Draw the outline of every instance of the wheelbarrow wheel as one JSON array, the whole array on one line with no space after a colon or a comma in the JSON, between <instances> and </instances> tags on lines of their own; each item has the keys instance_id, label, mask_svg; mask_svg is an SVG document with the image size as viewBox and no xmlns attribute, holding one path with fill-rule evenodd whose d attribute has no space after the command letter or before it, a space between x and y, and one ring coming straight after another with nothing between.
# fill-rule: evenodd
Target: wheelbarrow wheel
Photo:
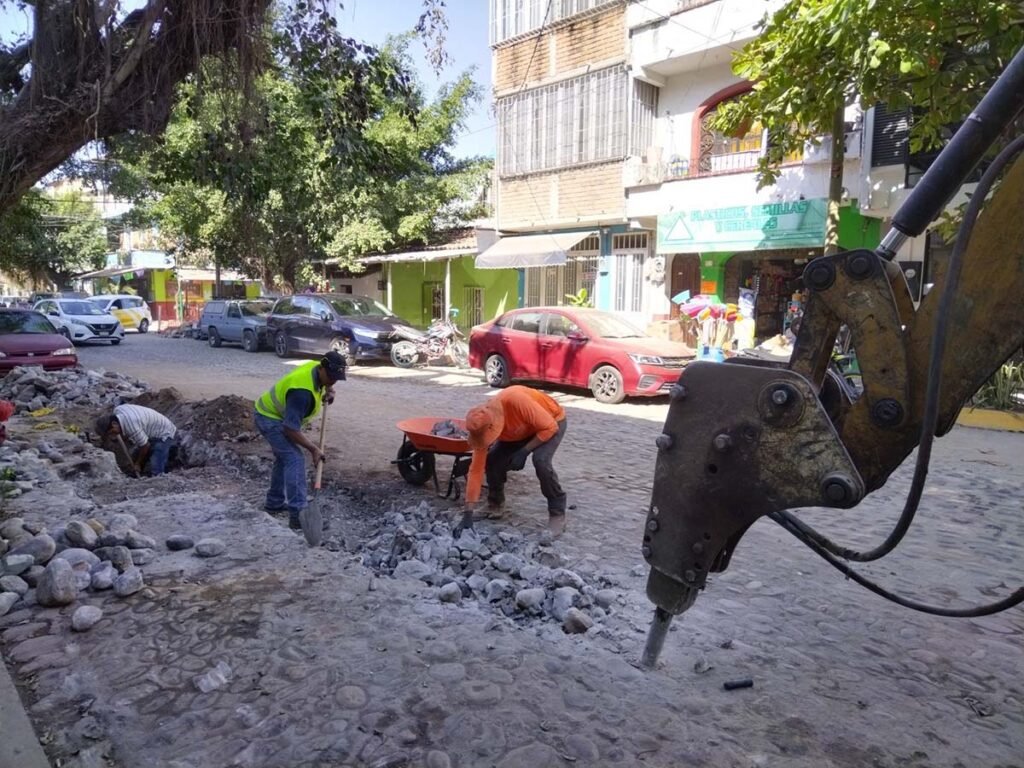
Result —
<instances>
[{"instance_id":1,"label":"wheelbarrow wheel","mask_svg":"<svg viewBox=\"0 0 1024 768\"><path fill-rule=\"evenodd\" d=\"M412 485L421 486L427 483L434 476L435 458L433 454L418 450L411 442L403 442L397 456L397 465L400 473L404 480Z\"/></svg>"}]
</instances>

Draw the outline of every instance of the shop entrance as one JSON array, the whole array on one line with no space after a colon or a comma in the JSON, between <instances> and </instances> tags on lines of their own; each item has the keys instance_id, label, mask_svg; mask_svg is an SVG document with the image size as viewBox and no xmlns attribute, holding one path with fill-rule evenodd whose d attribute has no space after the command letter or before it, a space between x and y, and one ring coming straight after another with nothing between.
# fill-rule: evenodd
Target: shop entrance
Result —
<instances>
[{"instance_id":1,"label":"shop entrance","mask_svg":"<svg viewBox=\"0 0 1024 768\"><path fill-rule=\"evenodd\" d=\"M700 294L700 257L695 254L677 254L672 257L669 299L685 291L689 290L692 297ZM671 307L671 318L677 318L680 314L679 306L673 303Z\"/></svg>"},{"instance_id":2,"label":"shop entrance","mask_svg":"<svg viewBox=\"0 0 1024 768\"><path fill-rule=\"evenodd\" d=\"M805 298L802 280L802 273L808 261L821 254L819 252L798 251L779 251L738 254L727 262L725 280L727 301L738 301L741 287L755 291L755 343L760 343L774 336L785 333L802 314Z\"/></svg>"}]
</instances>

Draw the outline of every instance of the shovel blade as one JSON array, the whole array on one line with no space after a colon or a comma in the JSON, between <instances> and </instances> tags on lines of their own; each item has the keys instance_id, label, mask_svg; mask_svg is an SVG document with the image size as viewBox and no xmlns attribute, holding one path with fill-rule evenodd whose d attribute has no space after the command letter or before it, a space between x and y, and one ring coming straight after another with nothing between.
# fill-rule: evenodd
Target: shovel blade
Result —
<instances>
[{"instance_id":1,"label":"shovel blade","mask_svg":"<svg viewBox=\"0 0 1024 768\"><path fill-rule=\"evenodd\" d=\"M300 511L300 523L304 537L309 547L316 547L321 544L323 535L323 520L319 498L313 498L308 506L304 509Z\"/></svg>"}]
</instances>

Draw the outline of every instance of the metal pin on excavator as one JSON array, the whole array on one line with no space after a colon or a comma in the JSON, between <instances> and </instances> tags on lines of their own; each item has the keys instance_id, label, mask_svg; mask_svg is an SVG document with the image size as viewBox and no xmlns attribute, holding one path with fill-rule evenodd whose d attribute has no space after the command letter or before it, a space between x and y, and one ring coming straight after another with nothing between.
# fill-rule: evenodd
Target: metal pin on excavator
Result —
<instances>
[{"instance_id":1,"label":"metal pin on excavator","mask_svg":"<svg viewBox=\"0 0 1024 768\"><path fill-rule=\"evenodd\" d=\"M857 250L810 261L802 277L810 296L789 363L778 365L740 357L721 363L698 362L687 367L674 387L663 433L656 439L659 453L641 552L651 567L646 592L657 608L641 661L648 668L656 663L672 619L692 606L711 573L725 571L743 534L759 517L768 516L844 573L880 595L911 608L946 616L984 616L1024 602L1024 589L990 606L963 610L927 606L891 594L845 566L848 561L869 562L893 551L912 521L924 482L933 437L950 431L963 404L1024 341L1024 159L1015 162L991 198L983 202L999 171L1024 150L1024 137L1013 140L991 164L969 204L953 256L938 268L934 287L915 310L904 275L891 259L907 239L921 234L949 202L963 182L1024 106L1024 53L1019 52L926 173L894 218L891 230L876 251ZM786 510L809 506L848 510L881 486L920 443L914 482L900 521L884 542L868 552L856 552L833 543ZM860 364L864 390L853 400L828 365L840 326L848 326ZM984 204L979 231L971 233Z\"/></svg>"}]
</instances>

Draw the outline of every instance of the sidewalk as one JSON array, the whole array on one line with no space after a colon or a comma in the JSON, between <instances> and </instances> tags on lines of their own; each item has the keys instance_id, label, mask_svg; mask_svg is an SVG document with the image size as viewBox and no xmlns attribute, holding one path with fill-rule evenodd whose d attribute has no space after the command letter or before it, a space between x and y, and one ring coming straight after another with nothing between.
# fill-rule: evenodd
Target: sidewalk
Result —
<instances>
[{"instance_id":1,"label":"sidewalk","mask_svg":"<svg viewBox=\"0 0 1024 768\"><path fill-rule=\"evenodd\" d=\"M50 768L50 765L31 725L17 691L4 664L0 662L0 731L0 768Z\"/></svg>"}]
</instances>

